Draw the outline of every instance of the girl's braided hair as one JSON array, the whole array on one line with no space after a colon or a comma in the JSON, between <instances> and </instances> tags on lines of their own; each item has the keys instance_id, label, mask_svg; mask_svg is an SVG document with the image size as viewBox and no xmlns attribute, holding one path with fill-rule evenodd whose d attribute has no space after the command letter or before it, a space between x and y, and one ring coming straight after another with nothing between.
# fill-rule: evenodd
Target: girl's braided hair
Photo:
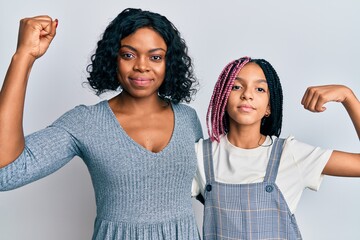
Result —
<instances>
[{"instance_id":1,"label":"girl's braided hair","mask_svg":"<svg viewBox=\"0 0 360 240\"><path fill-rule=\"evenodd\" d=\"M227 64L221 73L215 85L208 109L206 119L208 133L211 141L219 141L222 134L226 134L229 130L229 117L226 111L226 105L236 77L243 67L248 63L252 62L258 65L264 73L270 92L270 105L271 113L268 117L264 117L262 120L260 131L262 135L276 136L280 136L282 123L283 95L280 80L275 70L270 63L263 59L252 59L249 57L242 57Z\"/></svg>"}]
</instances>

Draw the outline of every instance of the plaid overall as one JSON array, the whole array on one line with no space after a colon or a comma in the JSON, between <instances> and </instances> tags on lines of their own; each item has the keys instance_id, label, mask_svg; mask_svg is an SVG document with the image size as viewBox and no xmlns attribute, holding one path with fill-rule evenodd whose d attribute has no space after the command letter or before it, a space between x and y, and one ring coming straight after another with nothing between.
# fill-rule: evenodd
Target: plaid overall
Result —
<instances>
[{"instance_id":1,"label":"plaid overall","mask_svg":"<svg viewBox=\"0 0 360 240\"><path fill-rule=\"evenodd\" d=\"M275 139L271 154L267 168L264 182L245 184L228 184L216 182L214 176L212 153L211 143L208 139L203 142L204 164L206 179L206 183L204 196L205 202L203 229L203 240L215 240L224 239L228 240L241 239L245 240L274 239L278 240L282 239L287 240L302 239L296 221L295 217L290 211L281 192L275 183L281 156L284 139Z\"/></svg>"}]
</instances>

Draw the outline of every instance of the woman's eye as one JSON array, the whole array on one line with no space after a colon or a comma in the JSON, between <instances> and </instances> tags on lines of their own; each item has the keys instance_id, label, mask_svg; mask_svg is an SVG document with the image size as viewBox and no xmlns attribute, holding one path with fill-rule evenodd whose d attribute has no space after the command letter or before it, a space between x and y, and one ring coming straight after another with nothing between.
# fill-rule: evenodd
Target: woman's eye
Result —
<instances>
[{"instance_id":1,"label":"woman's eye","mask_svg":"<svg viewBox=\"0 0 360 240\"><path fill-rule=\"evenodd\" d=\"M156 56L152 56L151 59L155 61L161 61L162 60L162 56L158 55L154 55Z\"/></svg>"},{"instance_id":2,"label":"woman's eye","mask_svg":"<svg viewBox=\"0 0 360 240\"><path fill-rule=\"evenodd\" d=\"M234 85L232 88L232 90L240 90L241 88L241 86Z\"/></svg>"},{"instance_id":3,"label":"woman's eye","mask_svg":"<svg viewBox=\"0 0 360 240\"><path fill-rule=\"evenodd\" d=\"M130 59L134 58L134 55L130 53L122 53L121 56L123 59Z\"/></svg>"}]
</instances>

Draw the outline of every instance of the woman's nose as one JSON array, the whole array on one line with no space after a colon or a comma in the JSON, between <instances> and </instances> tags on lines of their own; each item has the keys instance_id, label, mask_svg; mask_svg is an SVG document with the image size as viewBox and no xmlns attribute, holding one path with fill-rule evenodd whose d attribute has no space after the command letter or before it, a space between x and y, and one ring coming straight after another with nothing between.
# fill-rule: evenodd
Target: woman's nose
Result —
<instances>
[{"instance_id":1,"label":"woman's nose","mask_svg":"<svg viewBox=\"0 0 360 240\"><path fill-rule=\"evenodd\" d=\"M134 71L135 70L142 72L145 72L149 70L149 66L148 61L144 58L140 57L140 59L139 57L135 63L134 67Z\"/></svg>"}]
</instances>

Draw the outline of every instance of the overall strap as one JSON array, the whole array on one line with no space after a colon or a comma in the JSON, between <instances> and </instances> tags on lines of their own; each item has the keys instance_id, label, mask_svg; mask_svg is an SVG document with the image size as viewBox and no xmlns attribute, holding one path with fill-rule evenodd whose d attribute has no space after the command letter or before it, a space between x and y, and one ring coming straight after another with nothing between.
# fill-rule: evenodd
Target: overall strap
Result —
<instances>
[{"instance_id":1,"label":"overall strap","mask_svg":"<svg viewBox=\"0 0 360 240\"><path fill-rule=\"evenodd\" d=\"M267 166L266 173L265 177L264 182L275 182L277 176L278 170L280 163L280 159L282 152L283 146L285 139L281 138L276 138L273 143L273 145L269 161Z\"/></svg>"},{"instance_id":2,"label":"overall strap","mask_svg":"<svg viewBox=\"0 0 360 240\"><path fill-rule=\"evenodd\" d=\"M215 180L214 175L213 163L212 150L212 143L209 138L205 140L203 140L203 154L204 168L206 180L207 183Z\"/></svg>"}]
</instances>

